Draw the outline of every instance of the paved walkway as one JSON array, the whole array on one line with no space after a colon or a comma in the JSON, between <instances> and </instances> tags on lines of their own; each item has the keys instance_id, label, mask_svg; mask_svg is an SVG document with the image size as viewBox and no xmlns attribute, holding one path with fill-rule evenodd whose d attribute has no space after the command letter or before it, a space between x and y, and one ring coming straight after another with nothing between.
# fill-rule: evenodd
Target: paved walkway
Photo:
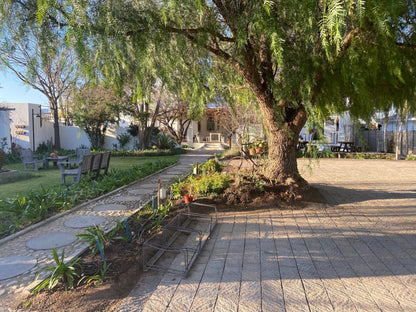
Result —
<instances>
[{"instance_id":1,"label":"paved walkway","mask_svg":"<svg viewBox=\"0 0 416 312\"><path fill-rule=\"evenodd\" d=\"M59 255L64 248L66 259L75 258L87 248L88 244L76 238L76 234L83 233L84 229L92 225L99 225L103 230L108 230L114 227L117 220L123 220L136 211L156 194L159 177L162 181L162 185L166 185L175 177L190 173L192 169L191 164L201 163L221 149L220 144L207 144L201 148L182 155L178 164L151 176L92 201L88 201L72 210L33 226L25 230L8 237L0 241L0 312L9 311L7 308L16 306L16 302L20 302L39 281L34 282L36 274L41 268L53 263L51 247L55 247Z\"/></svg>"},{"instance_id":2,"label":"paved walkway","mask_svg":"<svg viewBox=\"0 0 416 312\"><path fill-rule=\"evenodd\" d=\"M329 159L319 161L319 167L307 160L299 160L304 177L327 198L329 205L314 204L303 210L277 210L223 214L210 240L206 245L187 278L154 272L145 273L138 282L136 289L121 304L118 311L317 311L416 311L416 176L413 171L416 163L404 161ZM313 171L308 170L311 164Z\"/></svg>"}]
</instances>

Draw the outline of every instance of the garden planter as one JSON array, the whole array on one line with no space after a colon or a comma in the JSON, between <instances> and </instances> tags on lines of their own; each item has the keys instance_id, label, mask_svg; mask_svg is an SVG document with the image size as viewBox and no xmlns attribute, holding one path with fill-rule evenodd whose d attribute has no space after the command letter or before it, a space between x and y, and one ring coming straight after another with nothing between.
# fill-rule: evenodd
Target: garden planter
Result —
<instances>
[{"instance_id":1,"label":"garden planter","mask_svg":"<svg viewBox=\"0 0 416 312\"><path fill-rule=\"evenodd\" d=\"M256 154L261 154L262 150L261 148L256 148L255 150Z\"/></svg>"},{"instance_id":2,"label":"garden planter","mask_svg":"<svg viewBox=\"0 0 416 312\"><path fill-rule=\"evenodd\" d=\"M249 151L250 156L254 156L255 152L256 151L252 148L250 148Z\"/></svg>"},{"instance_id":3,"label":"garden planter","mask_svg":"<svg viewBox=\"0 0 416 312\"><path fill-rule=\"evenodd\" d=\"M186 203L191 203L193 200L193 195L189 195L188 194L184 195L185 204Z\"/></svg>"},{"instance_id":4,"label":"garden planter","mask_svg":"<svg viewBox=\"0 0 416 312\"><path fill-rule=\"evenodd\" d=\"M4 163L5 156L5 152L1 149L0 150L0 170L1 170Z\"/></svg>"}]
</instances>

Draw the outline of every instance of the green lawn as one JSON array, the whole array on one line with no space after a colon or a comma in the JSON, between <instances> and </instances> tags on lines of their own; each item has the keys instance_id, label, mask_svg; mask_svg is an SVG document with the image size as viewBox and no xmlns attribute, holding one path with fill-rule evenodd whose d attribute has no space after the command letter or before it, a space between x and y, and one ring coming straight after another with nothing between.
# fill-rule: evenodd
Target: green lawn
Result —
<instances>
[{"instance_id":1,"label":"green lawn","mask_svg":"<svg viewBox=\"0 0 416 312\"><path fill-rule=\"evenodd\" d=\"M37 171L23 171L23 164L20 163L16 164L5 165L3 169L10 169L17 170L24 175L24 178L16 182L6 183L0 184L0 199L9 199L14 198L18 195L22 196L31 191L40 190L42 187L47 189L60 184L60 172L58 167L54 167L51 162L48 170L41 169ZM111 157L110 164L110 168L128 169L135 165L139 165L148 162L165 159L170 160L178 160L180 156L160 156L156 157Z\"/></svg>"}]
</instances>

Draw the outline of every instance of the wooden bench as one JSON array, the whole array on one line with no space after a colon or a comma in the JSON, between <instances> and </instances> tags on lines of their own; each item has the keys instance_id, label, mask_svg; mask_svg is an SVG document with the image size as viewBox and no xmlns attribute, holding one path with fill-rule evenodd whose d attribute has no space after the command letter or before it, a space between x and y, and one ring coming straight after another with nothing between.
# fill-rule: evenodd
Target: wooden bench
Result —
<instances>
[{"instance_id":1,"label":"wooden bench","mask_svg":"<svg viewBox=\"0 0 416 312\"><path fill-rule=\"evenodd\" d=\"M109 165L111 152L105 152L101 153L89 154L83 156L82 160L78 167L73 169L68 169L69 165L74 164L70 162L61 162L58 164L61 172L61 184L66 184L66 177L69 177L73 179L73 183L78 183L82 176L90 175L91 179L97 179L99 176L101 171L107 174Z\"/></svg>"},{"instance_id":2,"label":"wooden bench","mask_svg":"<svg viewBox=\"0 0 416 312\"><path fill-rule=\"evenodd\" d=\"M73 179L73 183L77 183L79 182L82 175L86 175L89 174L94 156L93 154L87 154L89 155L84 155L82 160L78 167L73 169L67 169L65 168L69 165L65 162L62 162L58 163L59 169L60 167L61 177L61 184L67 184L66 182L66 178L68 177Z\"/></svg>"}]
</instances>

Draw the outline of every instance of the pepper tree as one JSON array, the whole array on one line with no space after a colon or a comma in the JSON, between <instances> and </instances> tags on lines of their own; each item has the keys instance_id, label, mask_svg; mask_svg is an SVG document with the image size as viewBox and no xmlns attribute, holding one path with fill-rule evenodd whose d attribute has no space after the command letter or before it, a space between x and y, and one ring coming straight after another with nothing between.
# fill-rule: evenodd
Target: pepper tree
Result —
<instances>
[{"instance_id":1,"label":"pepper tree","mask_svg":"<svg viewBox=\"0 0 416 312\"><path fill-rule=\"evenodd\" d=\"M290 1L268 0L108 0L104 1L82 0L38 0L38 19L57 19L61 27L66 27L68 36L75 44L85 68L91 73L101 74L123 83L120 68L133 68L138 94L149 75L158 75L169 81L169 72L178 69L187 77L182 83L182 91L186 101L195 106L202 105L212 91L229 99L238 99L249 103L254 98L260 110L268 135L269 155L265 175L273 182L300 183L305 182L299 175L296 158L296 147L300 132L308 117L326 118L330 113L348 111L355 116L367 117L378 109L385 110L393 105L399 107L414 98L415 82L414 76L415 60L414 54L415 38L414 30L415 14L415 1L367 0L308 0Z\"/></svg>"}]
</instances>

